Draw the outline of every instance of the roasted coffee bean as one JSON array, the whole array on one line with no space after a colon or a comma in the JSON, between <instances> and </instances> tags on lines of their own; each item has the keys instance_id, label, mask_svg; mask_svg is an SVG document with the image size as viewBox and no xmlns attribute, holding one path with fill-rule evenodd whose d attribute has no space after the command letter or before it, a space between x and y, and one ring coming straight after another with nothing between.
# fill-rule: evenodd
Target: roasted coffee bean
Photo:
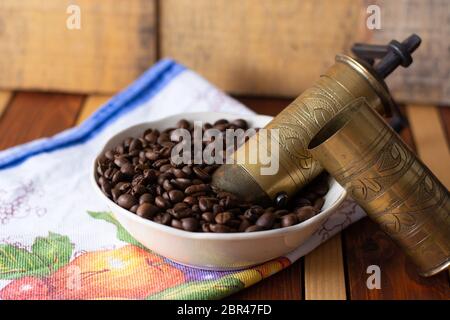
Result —
<instances>
[{"instance_id":1,"label":"roasted coffee bean","mask_svg":"<svg viewBox=\"0 0 450 320\"><path fill-rule=\"evenodd\" d=\"M174 187L167 178L163 183L162 186L166 191L170 191L174 189Z\"/></svg>"},{"instance_id":2,"label":"roasted coffee bean","mask_svg":"<svg viewBox=\"0 0 450 320\"><path fill-rule=\"evenodd\" d=\"M245 229L245 232L251 232L260 231L264 230L264 228L258 225L253 225Z\"/></svg>"},{"instance_id":3,"label":"roasted coffee bean","mask_svg":"<svg viewBox=\"0 0 450 320\"><path fill-rule=\"evenodd\" d=\"M193 172L191 167L187 166L183 166L185 167L181 167L183 168L181 169L183 173L187 176L193 175L192 174ZM179 178L178 176L177 178Z\"/></svg>"},{"instance_id":4,"label":"roasted coffee bean","mask_svg":"<svg viewBox=\"0 0 450 320\"><path fill-rule=\"evenodd\" d=\"M185 197L183 201L189 205L193 205L198 204L198 199L196 197L190 196L186 196L188 197Z\"/></svg>"},{"instance_id":5,"label":"roasted coffee bean","mask_svg":"<svg viewBox=\"0 0 450 320\"><path fill-rule=\"evenodd\" d=\"M323 209L322 208L325 202L325 199L323 198L318 198L314 203L314 208L317 210Z\"/></svg>"},{"instance_id":6,"label":"roasted coffee bean","mask_svg":"<svg viewBox=\"0 0 450 320\"><path fill-rule=\"evenodd\" d=\"M214 214L211 212L204 212L203 214L202 212L201 218L207 222L214 222Z\"/></svg>"},{"instance_id":7,"label":"roasted coffee bean","mask_svg":"<svg viewBox=\"0 0 450 320\"><path fill-rule=\"evenodd\" d=\"M132 194L136 196L141 196L139 195L143 194L147 192L147 189L141 184L137 184L139 185L135 185L132 189Z\"/></svg>"},{"instance_id":8,"label":"roasted coffee bean","mask_svg":"<svg viewBox=\"0 0 450 320\"><path fill-rule=\"evenodd\" d=\"M295 198L294 204L296 207L311 206L311 201L305 198L297 198L296 200Z\"/></svg>"},{"instance_id":9,"label":"roasted coffee bean","mask_svg":"<svg viewBox=\"0 0 450 320\"><path fill-rule=\"evenodd\" d=\"M244 216L252 222L256 222L257 219L264 213L264 209L262 207L258 206L252 206L252 207L246 210L244 214Z\"/></svg>"},{"instance_id":10,"label":"roasted coffee bean","mask_svg":"<svg viewBox=\"0 0 450 320\"><path fill-rule=\"evenodd\" d=\"M231 212L227 211L219 213L215 216L215 222L219 224L227 224L234 216Z\"/></svg>"},{"instance_id":11,"label":"roasted coffee bean","mask_svg":"<svg viewBox=\"0 0 450 320\"><path fill-rule=\"evenodd\" d=\"M197 192L192 194L191 195L191 196L199 198L200 197L206 196L206 192Z\"/></svg>"},{"instance_id":12,"label":"roasted coffee bean","mask_svg":"<svg viewBox=\"0 0 450 320\"><path fill-rule=\"evenodd\" d=\"M211 177L209 174L202 169L198 167L194 167L193 170L193 171L197 177L201 180L206 182L210 181Z\"/></svg>"},{"instance_id":13,"label":"roasted coffee bean","mask_svg":"<svg viewBox=\"0 0 450 320\"><path fill-rule=\"evenodd\" d=\"M231 122L233 123L230 123L238 128L242 128L240 129L246 130L248 127L247 121L246 121L242 119L237 119Z\"/></svg>"},{"instance_id":14,"label":"roasted coffee bean","mask_svg":"<svg viewBox=\"0 0 450 320\"><path fill-rule=\"evenodd\" d=\"M170 201L170 198L168 192L164 192L162 195L162 196L165 200Z\"/></svg>"},{"instance_id":15,"label":"roasted coffee bean","mask_svg":"<svg viewBox=\"0 0 450 320\"><path fill-rule=\"evenodd\" d=\"M168 164L169 164L170 160L168 159L158 159L160 160L156 160L153 164L153 167L158 169L162 166Z\"/></svg>"},{"instance_id":16,"label":"roasted coffee bean","mask_svg":"<svg viewBox=\"0 0 450 320\"><path fill-rule=\"evenodd\" d=\"M187 231L189 231L193 232L197 230L199 226L199 223L197 219L190 217L189 218L185 218L181 220L183 229Z\"/></svg>"},{"instance_id":17,"label":"roasted coffee bean","mask_svg":"<svg viewBox=\"0 0 450 320\"><path fill-rule=\"evenodd\" d=\"M134 167L133 165L129 163L126 163L122 165L120 171L123 175L127 177L131 177L135 174Z\"/></svg>"},{"instance_id":18,"label":"roasted coffee bean","mask_svg":"<svg viewBox=\"0 0 450 320\"><path fill-rule=\"evenodd\" d=\"M178 121L177 126L179 128L186 129L190 129L190 124L186 119L182 119Z\"/></svg>"},{"instance_id":19,"label":"roasted coffee bean","mask_svg":"<svg viewBox=\"0 0 450 320\"><path fill-rule=\"evenodd\" d=\"M183 202L178 202L180 203L176 203L173 208L174 211L181 211L186 209L189 208L189 205Z\"/></svg>"},{"instance_id":20,"label":"roasted coffee bean","mask_svg":"<svg viewBox=\"0 0 450 320\"><path fill-rule=\"evenodd\" d=\"M266 229L268 229L272 227L275 221L276 217L276 215L272 212L268 211L261 215L257 220L255 224Z\"/></svg>"},{"instance_id":21,"label":"roasted coffee bean","mask_svg":"<svg viewBox=\"0 0 450 320\"><path fill-rule=\"evenodd\" d=\"M152 217L157 213L161 210L160 209L154 205L149 203L144 203L140 205L139 205L137 209L136 214L141 217L148 219Z\"/></svg>"},{"instance_id":22,"label":"roasted coffee bean","mask_svg":"<svg viewBox=\"0 0 450 320\"><path fill-rule=\"evenodd\" d=\"M171 174L169 172L163 173L159 173L158 171L157 176L158 174L157 179L157 184L162 186L165 180L171 179Z\"/></svg>"},{"instance_id":23,"label":"roasted coffee bean","mask_svg":"<svg viewBox=\"0 0 450 320\"><path fill-rule=\"evenodd\" d=\"M114 189L111 190L111 193L113 200L117 202L118 199L122 193L120 190L114 188Z\"/></svg>"},{"instance_id":24,"label":"roasted coffee bean","mask_svg":"<svg viewBox=\"0 0 450 320\"><path fill-rule=\"evenodd\" d=\"M120 182L116 184L115 188L123 192L127 192L131 187L131 184L127 182Z\"/></svg>"},{"instance_id":25,"label":"roasted coffee bean","mask_svg":"<svg viewBox=\"0 0 450 320\"><path fill-rule=\"evenodd\" d=\"M183 190L192 185L192 181L190 179L184 178L178 178L170 180L171 184L175 185L178 188Z\"/></svg>"},{"instance_id":26,"label":"roasted coffee bean","mask_svg":"<svg viewBox=\"0 0 450 320\"><path fill-rule=\"evenodd\" d=\"M201 228L203 232L211 232L210 228L210 224L209 223L205 223L201 225Z\"/></svg>"},{"instance_id":27,"label":"roasted coffee bean","mask_svg":"<svg viewBox=\"0 0 450 320\"><path fill-rule=\"evenodd\" d=\"M192 207L192 211L196 213L201 213L202 211L201 212L200 208L198 204L194 204Z\"/></svg>"},{"instance_id":28,"label":"roasted coffee bean","mask_svg":"<svg viewBox=\"0 0 450 320\"><path fill-rule=\"evenodd\" d=\"M214 204L213 207L213 213L216 214L224 211L225 210L224 207L223 207L218 204Z\"/></svg>"},{"instance_id":29,"label":"roasted coffee bean","mask_svg":"<svg viewBox=\"0 0 450 320\"><path fill-rule=\"evenodd\" d=\"M141 141L138 139L133 139L130 144L129 146L129 150L130 152L134 151L138 150L137 151L141 150L143 146Z\"/></svg>"},{"instance_id":30,"label":"roasted coffee bean","mask_svg":"<svg viewBox=\"0 0 450 320\"><path fill-rule=\"evenodd\" d=\"M152 203L154 201L154 197L149 193L145 193L141 195L139 199L139 204L148 203Z\"/></svg>"},{"instance_id":31,"label":"roasted coffee bean","mask_svg":"<svg viewBox=\"0 0 450 320\"><path fill-rule=\"evenodd\" d=\"M171 226L178 229L183 229L182 222L180 220L176 219L172 219L171 222Z\"/></svg>"},{"instance_id":32,"label":"roasted coffee bean","mask_svg":"<svg viewBox=\"0 0 450 320\"><path fill-rule=\"evenodd\" d=\"M123 144L125 148L129 148L130 145L133 139L132 137L127 137L123 142Z\"/></svg>"},{"instance_id":33,"label":"roasted coffee bean","mask_svg":"<svg viewBox=\"0 0 450 320\"><path fill-rule=\"evenodd\" d=\"M130 209L133 205L137 204L135 197L129 194L123 194L118 197L117 202L120 206L126 209Z\"/></svg>"},{"instance_id":34,"label":"roasted coffee bean","mask_svg":"<svg viewBox=\"0 0 450 320\"><path fill-rule=\"evenodd\" d=\"M221 199L219 203L226 208L234 208L240 205L238 204L240 203L236 197L229 197L228 195L228 197Z\"/></svg>"},{"instance_id":35,"label":"roasted coffee bean","mask_svg":"<svg viewBox=\"0 0 450 320\"><path fill-rule=\"evenodd\" d=\"M166 209L170 207L171 205L169 201L165 199L161 196L157 196L155 199L155 203L158 207L162 209Z\"/></svg>"},{"instance_id":36,"label":"roasted coffee bean","mask_svg":"<svg viewBox=\"0 0 450 320\"><path fill-rule=\"evenodd\" d=\"M116 158L115 157L114 164L115 164L119 167L121 167L126 164L129 164L129 160L124 156L120 156Z\"/></svg>"},{"instance_id":37,"label":"roasted coffee bean","mask_svg":"<svg viewBox=\"0 0 450 320\"><path fill-rule=\"evenodd\" d=\"M280 218L285 215L289 213L289 211L287 210L276 210L274 213L276 217Z\"/></svg>"},{"instance_id":38,"label":"roasted coffee bean","mask_svg":"<svg viewBox=\"0 0 450 320\"><path fill-rule=\"evenodd\" d=\"M157 151L153 150L148 150L150 151L145 152L145 157L149 160L150 160L154 161L159 159L160 155L161 154Z\"/></svg>"},{"instance_id":39,"label":"roasted coffee bean","mask_svg":"<svg viewBox=\"0 0 450 320\"><path fill-rule=\"evenodd\" d=\"M134 205L128 210L134 213L136 213L138 208L138 207L137 203L136 205Z\"/></svg>"},{"instance_id":40,"label":"roasted coffee bean","mask_svg":"<svg viewBox=\"0 0 450 320\"><path fill-rule=\"evenodd\" d=\"M298 223L298 220L296 215L292 213L285 215L281 218L281 227L288 227L294 225Z\"/></svg>"},{"instance_id":41,"label":"roasted coffee bean","mask_svg":"<svg viewBox=\"0 0 450 320\"><path fill-rule=\"evenodd\" d=\"M225 225L219 224L210 224L209 227L210 230L215 233L227 233L232 231L231 228Z\"/></svg>"},{"instance_id":42,"label":"roasted coffee bean","mask_svg":"<svg viewBox=\"0 0 450 320\"><path fill-rule=\"evenodd\" d=\"M209 191L210 189L209 185L203 184L198 184L196 185L192 185L188 187L185 189L185 193L188 195L191 195L195 193L200 192Z\"/></svg>"},{"instance_id":43,"label":"roasted coffee bean","mask_svg":"<svg viewBox=\"0 0 450 320\"><path fill-rule=\"evenodd\" d=\"M230 219L226 224L233 229L236 229L236 231L238 230L240 226L242 221L239 219Z\"/></svg>"},{"instance_id":44,"label":"roasted coffee bean","mask_svg":"<svg viewBox=\"0 0 450 320\"><path fill-rule=\"evenodd\" d=\"M314 203L314 202L318 197L318 195L313 192L305 192L304 194L303 192L303 197L309 200L311 202L309 203Z\"/></svg>"},{"instance_id":45,"label":"roasted coffee bean","mask_svg":"<svg viewBox=\"0 0 450 320\"><path fill-rule=\"evenodd\" d=\"M104 193L109 196L111 196L111 190L112 192L111 184L109 182L105 181L102 185L101 183L101 188Z\"/></svg>"},{"instance_id":46,"label":"roasted coffee bean","mask_svg":"<svg viewBox=\"0 0 450 320\"><path fill-rule=\"evenodd\" d=\"M184 193L182 191L178 190L172 190L168 192L170 200L173 203L177 203L183 201L184 197Z\"/></svg>"},{"instance_id":47,"label":"roasted coffee bean","mask_svg":"<svg viewBox=\"0 0 450 320\"><path fill-rule=\"evenodd\" d=\"M181 169L173 168L171 171L172 173L175 177L176 178L186 178L188 175Z\"/></svg>"},{"instance_id":48,"label":"roasted coffee bean","mask_svg":"<svg viewBox=\"0 0 450 320\"><path fill-rule=\"evenodd\" d=\"M109 150L104 153L106 154L104 154L107 159L113 161L115 157L115 152L113 150Z\"/></svg>"},{"instance_id":49,"label":"roasted coffee bean","mask_svg":"<svg viewBox=\"0 0 450 320\"><path fill-rule=\"evenodd\" d=\"M247 219L242 219L240 224L239 227L239 232L244 232L247 228L251 226L251 222Z\"/></svg>"},{"instance_id":50,"label":"roasted coffee bean","mask_svg":"<svg viewBox=\"0 0 450 320\"><path fill-rule=\"evenodd\" d=\"M201 180L196 178L194 179L192 179L192 184L196 185L205 183Z\"/></svg>"},{"instance_id":51,"label":"roasted coffee bean","mask_svg":"<svg viewBox=\"0 0 450 320\"><path fill-rule=\"evenodd\" d=\"M229 122L228 120L224 119L220 119L216 121L213 123L214 126L224 124L228 124Z\"/></svg>"},{"instance_id":52,"label":"roasted coffee bean","mask_svg":"<svg viewBox=\"0 0 450 320\"><path fill-rule=\"evenodd\" d=\"M116 153L120 154L124 154L125 152L125 147L122 145L120 145L115 148Z\"/></svg>"},{"instance_id":53,"label":"roasted coffee bean","mask_svg":"<svg viewBox=\"0 0 450 320\"><path fill-rule=\"evenodd\" d=\"M159 169L161 172L165 172L171 169L172 167L172 165L170 164L164 164L166 165L162 165Z\"/></svg>"},{"instance_id":54,"label":"roasted coffee bean","mask_svg":"<svg viewBox=\"0 0 450 320\"><path fill-rule=\"evenodd\" d=\"M185 203L184 202L180 202L180 203L175 204L173 208L167 211L176 218L184 218L189 216L192 215L192 209Z\"/></svg>"},{"instance_id":55,"label":"roasted coffee bean","mask_svg":"<svg viewBox=\"0 0 450 320\"><path fill-rule=\"evenodd\" d=\"M161 223L165 225L170 225L172 218L170 214L166 212L166 213L163 214L161 218Z\"/></svg>"},{"instance_id":56,"label":"roasted coffee bean","mask_svg":"<svg viewBox=\"0 0 450 320\"><path fill-rule=\"evenodd\" d=\"M164 188L160 185L159 185L157 186L156 187L156 194L160 196L165 192Z\"/></svg>"},{"instance_id":57,"label":"roasted coffee bean","mask_svg":"<svg viewBox=\"0 0 450 320\"><path fill-rule=\"evenodd\" d=\"M164 132L160 134L157 140L158 145L159 144L162 144L163 142L170 141L170 135L166 132Z\"/></svg>"},{"instance_id":58,"label":"roasted coffee bean","mask_svg":"<svg viewBox=\"0 0 450 320\"><path fill-rule=\"evenodd\" d=\"M203 212L212 210L214 205L217 201L217 199L216 198L208 197L201 197L198 202L200 209Z\"/></svg>"},{"instance_id":59,"label":"roasted coffee bean","mask_svg":"<svg viewBox=\"0 0 450 320\"><path fill-rule=\"evenodd\" d=\"M306 207L297 208L295 212L299 222L302 222L314 216L318 212L314 207L310 206L304 206Z\"/></svg>"}]
</instances>

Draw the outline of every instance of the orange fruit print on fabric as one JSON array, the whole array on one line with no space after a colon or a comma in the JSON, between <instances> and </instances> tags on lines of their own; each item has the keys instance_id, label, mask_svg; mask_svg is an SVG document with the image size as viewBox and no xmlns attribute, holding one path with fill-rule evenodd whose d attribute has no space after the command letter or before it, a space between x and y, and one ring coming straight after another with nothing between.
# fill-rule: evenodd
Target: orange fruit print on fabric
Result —
<instances>
[{"instance_id":1,"label":"orange fruit print on fabric","mask_svg":"<svg viewBox=\"0 0 450 320\"><path fill-rule=\"evenodd\" d=\"M152 294L184 282L186 277L180 270L166 263L164 259L134 245L127 245L119 249L98 251L85 253L75 259L46 278L24 277L12 282L0 291L0 298L5 299L142 299Z\"/></svg>"}]
</instances>

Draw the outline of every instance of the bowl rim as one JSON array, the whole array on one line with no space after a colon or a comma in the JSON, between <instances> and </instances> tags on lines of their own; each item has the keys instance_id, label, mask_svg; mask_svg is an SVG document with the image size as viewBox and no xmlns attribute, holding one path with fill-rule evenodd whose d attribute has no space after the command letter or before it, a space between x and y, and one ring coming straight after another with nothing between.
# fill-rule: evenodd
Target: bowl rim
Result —
<instances>
[{"instance_id":1,"label":"bowl rim","mask_svg":"<svg viewBox=\"0 0 450 320\"><path fill-rule=\"evenodd\" d=\"M164 225L141 217L121 207L105 195L97 184L96 177L96 166L97 158L104 152L107 145L116 137L133 128L140 126L150 126L162 121L167 121L195 116L209 114L213 114L220 117L237 117L252 121L252 118L267 118L263 120L270 120L274 118L270 116L257 114L253 115L248 115L218 112L193 112L189 113L182 113L160 118L153 121L149 121L138 123L116 133L105 142L100 152L96 154L92 162L92 170L89 178L95 191L106 203L114 216L118 213L135 222L157 230L158 231L168 233L172 235L184 238L208 240L227 240L231 241L249 239L256 239L277 236L283 236L290 233L300 232L302 228L312 224L319 220L323 220L329 217L333 212L345 199L347 195L347 191L335 181L334 177L330 177L333 186L335 184L341 188L341 193L335 201L329 208L306 220L295 225L283 228L251 232L218 233L208 232L191 232Z\"/></svg>"}]
</instances>

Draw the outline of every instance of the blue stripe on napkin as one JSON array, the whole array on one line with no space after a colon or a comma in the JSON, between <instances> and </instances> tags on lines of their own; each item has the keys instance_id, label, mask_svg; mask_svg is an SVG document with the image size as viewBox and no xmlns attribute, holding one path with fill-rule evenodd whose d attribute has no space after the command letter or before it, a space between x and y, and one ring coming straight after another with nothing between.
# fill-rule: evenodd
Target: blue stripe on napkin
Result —
<instances>
[{"instance_id":1,"label":"blue stripe on napkin","mask_svg":"<svg viewBox=\"0 0 450 320\"><path fill-rule=\"evenodd\" d=\"M44 152L48 152L82 143L90 139L105 127L109 123L132 110L144 101L148 101L186 68L172 60L168 59L163 59L148 70L134 82L124 90L116 95L100 108L91 116L79 126L62 132L51 137L42 139L28 143L0 152L0 169L8 168L19 164L30 157L37 155Z\"/></svg>"}]
</instances>

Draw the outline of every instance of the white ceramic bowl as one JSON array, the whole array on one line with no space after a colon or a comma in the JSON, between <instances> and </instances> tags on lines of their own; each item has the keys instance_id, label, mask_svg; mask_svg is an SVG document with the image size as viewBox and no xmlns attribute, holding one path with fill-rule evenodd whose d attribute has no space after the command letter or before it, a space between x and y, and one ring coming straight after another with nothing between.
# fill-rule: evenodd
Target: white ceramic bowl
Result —
<instances>
[{"instance_id":1,"label":"white ceramic bowl","mask_svg":"<svg viewBox=\"0 0 450 320\"><path fill-rule=\"evenodd\" d=\"M286 254L302 245L321 225L324 220L332 213L345 198L346 192L334 179L330 179L330 188L325 198L325 203L321 213L299 224L290 227L272 230L249 233L194 233L180 230L144 219L122 208L106 197L96 183L95 160L91 177L92 184L99 197L105 202L121 225L138 241L151 250L170 259L182 264L204 269L225 270L239 269L261 263ZM174 126L182 118L192 121L197 120L212 122L224 118L230 120L241 118L246 119L251 127L264 127L272 118L268 116L257 115L253 116L245 116L222 113L202 112L176 115L152 122L143 123L129 128L113 136L105 145L100 154L116 146L127 137L139 137L146 128L155 128L161 130Z\"/></svg>"}]
</instances>

